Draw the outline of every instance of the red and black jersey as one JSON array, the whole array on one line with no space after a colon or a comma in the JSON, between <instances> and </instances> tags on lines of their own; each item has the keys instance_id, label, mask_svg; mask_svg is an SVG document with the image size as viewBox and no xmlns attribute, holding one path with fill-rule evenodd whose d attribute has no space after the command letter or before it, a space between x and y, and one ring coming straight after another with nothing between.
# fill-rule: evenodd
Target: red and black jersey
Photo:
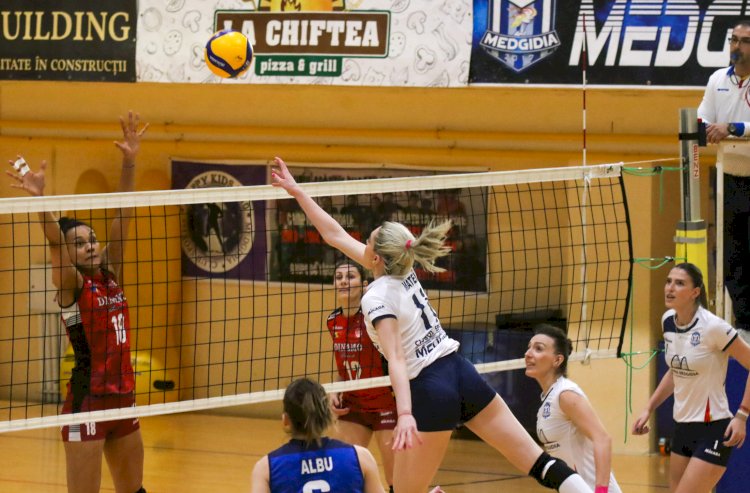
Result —
<instances>
[{"instance_id":1,"label":"red and black jersey","mask_svg":"<svg viewBox=\"0 0 750 493\"><path fill-rule=\"evenodd\" d=\"M74 404L79 403L85 395L101 395L124 394L133 392L135 387L134 374L130 357L130 323L127 302L122 289L116 282L112 273L102 269L99 273L92 277L84 275L82 287L77 296L77 301L69 308L63 311L62 317L75 354L75 365L73 369L69 389L74 395Z\"/></svg>"},{"instance_id":2,"label":"red and black jersey","mask_svg":"<svg viewBox=\"0 0 750 493\"><path fill-rule=\"evenodd\" d=\"M366 331L363 314L360 309L350 317L345 316L342 309L338 308L330 314L327 320L327 326L333 339L334 353L339 374L342 380L355 380L365 378L387 376L386 361L375 347ZM395 401L390 387L376 388L345 392L343 405L353 411L370 412L395 409Z\"/></svg>"}]
</instances>

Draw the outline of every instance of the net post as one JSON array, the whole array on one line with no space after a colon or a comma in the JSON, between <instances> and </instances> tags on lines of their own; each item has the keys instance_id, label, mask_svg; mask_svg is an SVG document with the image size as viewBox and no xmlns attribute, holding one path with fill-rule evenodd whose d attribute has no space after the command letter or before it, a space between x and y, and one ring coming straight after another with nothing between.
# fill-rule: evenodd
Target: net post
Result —
<instances>
[{"instance_id":1,"label":"net post","mask_svg":"<svg viewBox=\"0 0 750 493\"><path fill-rule=\"evenodd\" d=\"M701 219L700 208L699 124L696 108L680 108L680 154L682 169L680 174L681 192L681 218L677 225L674 241L676 246L676 258L692 263L699 267L704 274L708 273L707 236L706 222Z\"/></svg>"}]
</instances>

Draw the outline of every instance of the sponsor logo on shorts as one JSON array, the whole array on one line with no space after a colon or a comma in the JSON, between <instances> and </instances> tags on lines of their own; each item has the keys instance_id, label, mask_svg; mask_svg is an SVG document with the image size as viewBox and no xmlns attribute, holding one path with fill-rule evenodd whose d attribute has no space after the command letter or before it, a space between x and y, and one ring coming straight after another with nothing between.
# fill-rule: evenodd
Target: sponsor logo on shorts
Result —
<instances>
[{"instance_id":1,"label":"sponsor logo on shorts","mask_svg":"<svg viewBox=\"0 0 750 493\"><path fill-rule=\"evenodd\" d=\"M712 449L708 448L706 448L705 450L704 448L704 453L717 457L720 457L721 455L720 453Z\"/></svg>"}]
</instances>

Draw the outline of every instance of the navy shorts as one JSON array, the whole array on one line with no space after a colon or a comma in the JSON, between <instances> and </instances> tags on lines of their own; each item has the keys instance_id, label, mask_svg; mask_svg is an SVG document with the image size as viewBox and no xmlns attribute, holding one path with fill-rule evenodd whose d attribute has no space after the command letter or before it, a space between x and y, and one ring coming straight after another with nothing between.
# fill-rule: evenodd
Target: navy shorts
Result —
<instances>
[{"instance_id":1,"label":"navy shorts","mask_svg":"<svg viewBox=\"0 0 750 493\"><path fill-rule=\"evenodd\" d=\"M672 453L687 457L694 457L709 463L725 467L728 463L732 448L723 445L724 434L730 422L729 418L706 423L697 422L687 423L676 423L672 444Z\"/></svg>"},{"instance_id":2,"label":"navy shorts","mask_svg":"<svg viewBox=\"0 0 750 493\"><path fill-rule=\"evenodd\" d=\"M470 361L454 352L437 360L422 370L418 376L410 381L412 404L412 413L416 421L418 430L428 432L453 430L459 424L470 420L486 407L497 395L481 376Z\"/></svg>"}]
</instances>

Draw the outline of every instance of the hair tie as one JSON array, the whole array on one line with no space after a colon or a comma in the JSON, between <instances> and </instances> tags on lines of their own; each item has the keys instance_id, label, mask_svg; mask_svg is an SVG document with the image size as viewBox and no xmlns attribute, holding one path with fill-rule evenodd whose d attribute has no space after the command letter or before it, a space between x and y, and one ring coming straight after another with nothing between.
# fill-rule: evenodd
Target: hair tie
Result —
<instances>
[{"instance_id":1,"label":"hair tie","mask_svg":"<svg viewBox=\"0 0 750 493\"><path fill-rule=\"evenodd\" d=\"M410 239L406 241L405 248L408 251L411 247L412 243L412 239L411 241Z\"/></svg>"}]
</instances>

